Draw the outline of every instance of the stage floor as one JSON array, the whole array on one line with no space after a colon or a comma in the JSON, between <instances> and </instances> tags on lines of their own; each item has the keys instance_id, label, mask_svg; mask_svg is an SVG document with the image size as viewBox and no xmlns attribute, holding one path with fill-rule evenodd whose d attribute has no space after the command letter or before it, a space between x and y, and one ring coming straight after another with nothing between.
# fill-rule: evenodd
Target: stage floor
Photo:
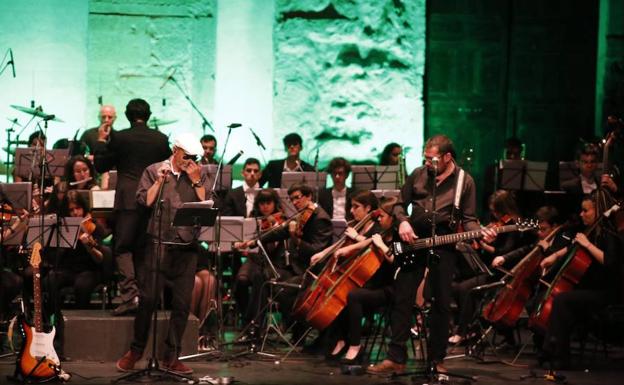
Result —
<instances>
[{"instance_id":1,"label":"stage floor","mask_svg":"<svg viewBox=\"0 0 624 385\"><path fill-rule=\"evenodd\" d=\"M410 376L397 378L392 378L369 375L345 375L340 373L340 367L328 365L321 356L304 355L297 353L278 363L275 359L259 357L232 357L229 351L224 357L210 356L187 361L188 365L194 369L193 377L198 378L206 376L213 378L231 376L237 384L320 384L324 385L354 383L359 385L376 384L422 384L428 381ZM513 352L499 352L497 356L490 352L483 357L485 362L472 357L462 357L450 359L445 362L449 370L476 377L476 383L486 385L507 385L511 383L526 384L547 383L543 376L547 372L542 369L532 369L537 377L522 378L532 373L527 365L531 365L536 361L531 353L522 354L515 366L506 365L496 360L513 360ZM624 371L624 350L611 348L606 359L603 353L586 353L583 364L578 364L578 356L573 356L577 370L559 372L569 384L597 385L622 384ZM109 384L121 375L116 371L114 362L97 362L81 361L74 356L71 360L63 363L63 369L73 375L70 382L83 384ZM6 376L12 374L14 369L14 358L5 356L0 362L1 383L5 383ZM422 366L421 361L411 360L408 369L415 370ZM464 353L464 348L451 349L451 355ZM451 379L450 384L464 384L465 380ZM175 381L159 381L160 383L178 383ZM141 362L140 368L145 367L145 362ZM147 384L155 380L146 379Z\"/></svg>"}]
</instances>

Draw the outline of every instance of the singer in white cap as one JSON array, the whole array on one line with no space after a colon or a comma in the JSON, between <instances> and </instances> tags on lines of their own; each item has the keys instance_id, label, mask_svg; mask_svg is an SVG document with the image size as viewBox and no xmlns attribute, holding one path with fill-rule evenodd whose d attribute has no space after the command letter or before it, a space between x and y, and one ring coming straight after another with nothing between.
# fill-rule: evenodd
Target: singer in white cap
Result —
<instances>
[{"instance_id":1,"label":"singer in white cap","mask_svg":"<svg viewBox=\"0 0 624 385\"><path fill-rule=\"evenodd\" d=\"M153 213L148 224L148 241L146 245L146 258L140 271L144 272L139 304L134 325L134 337L129 350L116 364L119 371L131 371L142 356L148 340L152 310L159 298L159 294L166 279L172 282L172 307L165 346L163 368L179 374L190 374L193 370L178 360L181 349L181 343L189 312L198 253L192 230L188 227L173 227L172 223L177 210L186 202L205 201L207 176L196 162L203 151L198 139L194 134L185 133L177 136L174 141L172 156L168 159L148 166L142 174L136 194L138 204L151 208ZM159 233L161 241L168 243L162 246L160 269L159 286L154 292L153 283L154 275L149 273L155 268ZM160 209L157 201L160 195ZM160 213L160 219L155 213Z\"/></svg>"}]
</instances>

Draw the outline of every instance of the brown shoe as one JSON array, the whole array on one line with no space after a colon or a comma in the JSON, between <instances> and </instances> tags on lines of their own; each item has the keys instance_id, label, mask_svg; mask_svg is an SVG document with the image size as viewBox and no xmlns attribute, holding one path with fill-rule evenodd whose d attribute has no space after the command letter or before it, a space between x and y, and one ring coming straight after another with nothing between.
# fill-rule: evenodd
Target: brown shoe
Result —
<instances>
[{"instance_id":1,"label":"brown shoe","mask_svg":"<svg viewBox=\"0 0 624 385\"><path fill-rule=\"evenodd\" d=\"M164 360L162 364L163 369L178 374L185 375L189 375L193 373L193 369L187 366L182 362L177 359L179 358L175 358L170 360Z\"/></svg>"},{"instance_id":2,"label":"brown shoe","mask_svg":"<svg viewBox=\"0 0 624 385\"><path fill-rule=\"evenodd\" d=\"M125 353L123 357L119 359L116 363L117 370L121 372L126 372L134 370L135 364L142 358L142 353L130 350Z\"/></svg>"},{"instance_id":3,"label":"brown shoe","mask_svg":"<svg viewBox=\"0 0 624 385\"><path fill-rule=\"evenodd\" d=\"M368 368L367 372L371 374L392 374L394 373L399 374L405 372L406 365L402 364L396 363L388 359L382 360L382 362Z\"/></svg>"}]
</instances>

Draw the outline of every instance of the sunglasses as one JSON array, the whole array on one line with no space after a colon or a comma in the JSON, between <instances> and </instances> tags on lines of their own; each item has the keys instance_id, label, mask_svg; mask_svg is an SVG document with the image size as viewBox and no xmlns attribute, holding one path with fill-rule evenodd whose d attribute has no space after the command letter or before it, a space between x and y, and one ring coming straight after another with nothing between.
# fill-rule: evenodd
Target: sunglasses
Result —
<instances>
[{"instance_id":1,"label":"sunglasses","mask_svg":"<svg viewBox=\"0 0 624 385\"><path fill-rule=\"evenodd\" d=\"M197 156L195 155L184 154L182 158L185 160L188 160L197 161Z\"/></svg>"}]
</instances>

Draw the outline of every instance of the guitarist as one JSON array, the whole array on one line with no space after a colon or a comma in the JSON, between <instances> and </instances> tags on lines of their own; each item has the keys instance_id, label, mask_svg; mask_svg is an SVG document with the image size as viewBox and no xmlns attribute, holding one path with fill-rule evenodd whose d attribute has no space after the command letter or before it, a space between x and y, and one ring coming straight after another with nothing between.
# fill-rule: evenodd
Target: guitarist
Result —
<instances>
[{"instance_id":1,"label":"guitarist","mask_svg":"<svg viewBox=\"0 0 624 385\"><path fill-rule=\"evenodd\" d=\"M469 231L481 229L475 213L476 205L476 190L473 178L458 167L454 160L455 154L452 141L446 135L435 135L426 142L424 151L425 165L415 169L407 179L401 190L400 199L392 212L399 223L399 235L402 241L410 243L421 237L431 236L434 183L436 192L436 234L450 233L455 231L455 222L461 222L465 230ZM391 309L391 321L392 337L386 359L368 369L368 373L379 374L399 373L404 371L407 358L406 342L409 336L412 311L415 301L417 288L423 277L426 258L423 254L422 264L412 269L399 269L393 284L394 299ZM432 304L429 322L430 327L429 354L437 372L446 372L442 364L446 351L450 311L452 275L455 268L457 253L453 247L437 247L433 250L438 257L430 257L429 272L431 295L435 300ZM496 236L495 230L484 228L485 242L492 242ZM405 212L411 203L412 213L409 218Z\"/></svg>"}]
</instances>

